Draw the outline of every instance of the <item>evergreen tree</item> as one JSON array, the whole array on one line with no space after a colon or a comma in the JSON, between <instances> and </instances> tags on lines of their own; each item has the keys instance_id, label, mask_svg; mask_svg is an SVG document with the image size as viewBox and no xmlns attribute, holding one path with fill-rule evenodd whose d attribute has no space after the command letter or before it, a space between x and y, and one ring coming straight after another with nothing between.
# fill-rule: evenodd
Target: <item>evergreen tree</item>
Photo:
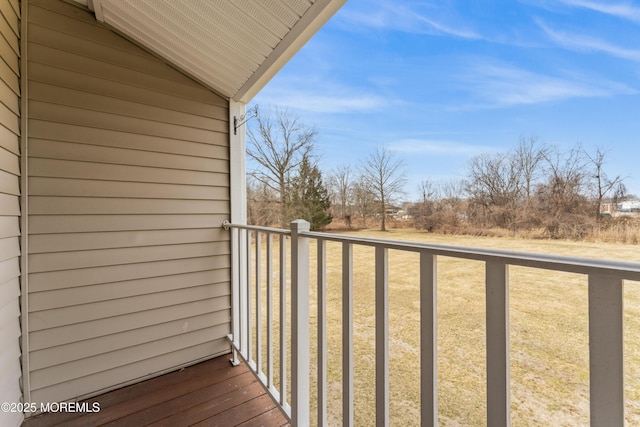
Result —
<instances>
[{"instance_id":1,"label":"evergreen tree","mask_svg":"<svg viewBox=\"0 0 640 427\"><path fill-rule=\"evenodd\" d=\"M330 208L330 200L327 188L324 186L321 173L316 164L312 163L309 157L305 155L300 164L297 177L293 180L292 185L291 210L294 214L294 217L307 220L310 224L310 230L316 230L321 229L332 221L332 217L328 212Z\"/></svg>"}]
</instances>

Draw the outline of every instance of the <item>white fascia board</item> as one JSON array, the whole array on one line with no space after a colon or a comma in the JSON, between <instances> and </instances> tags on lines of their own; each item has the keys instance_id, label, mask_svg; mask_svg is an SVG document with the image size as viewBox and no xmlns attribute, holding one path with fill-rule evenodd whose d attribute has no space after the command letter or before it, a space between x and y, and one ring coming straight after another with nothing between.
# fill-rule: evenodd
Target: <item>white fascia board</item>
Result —
<instances>
[{"instance_id":1,"label":"white fascia board","mask_svg":"<svg viewBox=\"0 0 640 427\"><path fill-rule=\"evenodd\" d=\"M347 0L317 0L293 27L265 60L239 90L235 94L231 99L244 103L248 103L300 49L344 4Z\"/></svg>"}]
</instances>

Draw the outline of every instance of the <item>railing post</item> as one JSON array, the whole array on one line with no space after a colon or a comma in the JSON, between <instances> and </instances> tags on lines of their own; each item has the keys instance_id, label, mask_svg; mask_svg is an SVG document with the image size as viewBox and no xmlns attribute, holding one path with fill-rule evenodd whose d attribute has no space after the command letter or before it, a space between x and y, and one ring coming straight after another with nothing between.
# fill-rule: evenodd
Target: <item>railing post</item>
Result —
<instances>
[{"instance_id":1,"label":"railing post","mask_svg":"<svg viewBox=\"0 0 640 427\"><path fill-rule=\"evenodd\" d=\"M388 302L389 298L388 293L388 249L381 245L375 247L375 323L376 369L376 425L379 427L384 427L389 425L389 339L388 335L389 325Z\"/></svg>"},{"instance_id":2,"label":"railing post","mask_svg":"<svg viewBox=\"0 0 640 427\"><path fill-rule=\"evenodd\" d=\"M486 262L486 335L487 369L487 425L494 427L505 427L510 425L510 404L509 317L508 266L500 262Z\"/></svg>"},{"instance_id":3,"label":"railing post","mask_svg":"<svg viewBox=\"0 0 640 427\"><path fill-rule=\"evenodd\" d=\"M343 408L342 417L343 427L350 427L354 425L354 355L353 328L353 245L348 242L343 242L342 245L342 390Z\"/></svg>"},{"instance_id":4,"label":"railing post","mask_svg":"<svg viewBox=\"0 0 640 427\"><path fill-rule=\"evenodd\" d=\"M590 363L590 426L623 426L625 422L624 417L624 376L623 321L623 281L617 278L589 275L588 282L589 306L589 341Z\"/></svg>"},{"instance_id":5,"label":"railing post","mask_svg":"<svg viewBox=\"0 0 640 427\"><path fill-rule=\"evenodd\" d=\"M317 239L317 341L317 422L318 426L322 426L327 425L327 343L326 306L326 245L324 239Z\"/></svg>"},{"instance_id":6,"label":"railing post","mask_svg":"<svg viewBox=\"0 0 640 427\"><path fill-rule=\"evenodd\" d=\"M421 351L421 427L434 427L438 426L438 420L437 347L437 256L423 251L420 255L420 285Z\"/></svg>"},{"instance_id":7,"label":"railing post","mask_svg":"<svg viewBox=\"0 0 640 427\"><path fill-rule=\"evenodd\" d=\"M310 394L309 379L310 369L309 292L309 238L298 234L309 231L311 225L305 220L296 220L291 223L291 267L292 341L292 396L291 419L293 427L310 425Z\"/></svg>"}]
</instances>

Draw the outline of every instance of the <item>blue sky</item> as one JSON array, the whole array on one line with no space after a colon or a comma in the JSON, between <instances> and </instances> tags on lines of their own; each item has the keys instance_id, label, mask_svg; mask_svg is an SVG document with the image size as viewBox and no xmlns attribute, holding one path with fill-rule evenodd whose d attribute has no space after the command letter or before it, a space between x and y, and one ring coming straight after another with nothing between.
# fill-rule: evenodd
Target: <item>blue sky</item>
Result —
<instances>
[{"instance_id":1,"label":"blue sky","mask_svg":"<svg viewBox=\"0 0 640 427\"><path fill-rule=\"evenodd\" d=\"M435 0L413 1L381 0L350 0L252 101L262 106L279 105L297 114L305 124L319 128L317 144L321 167L326 171L346 163L355 166L379 144L393 150L405 161L407 174L406 199L416 199L418 182L423 178L439 181L464 177L469 158L484 152L505 151L515 146L520 138L536 137L542 142L565 150L580 142L588 151L599 147L608 151L605 169L610 176L623 175L629 191L640 194L640 2L581 0Z\"/></svg>"}]
</instances>

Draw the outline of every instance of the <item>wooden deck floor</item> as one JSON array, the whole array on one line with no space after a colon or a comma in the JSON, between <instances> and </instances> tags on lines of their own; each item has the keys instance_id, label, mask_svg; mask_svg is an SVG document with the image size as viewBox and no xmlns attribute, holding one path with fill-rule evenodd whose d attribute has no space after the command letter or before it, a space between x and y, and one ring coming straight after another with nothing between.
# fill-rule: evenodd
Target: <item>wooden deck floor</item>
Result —
<instances>
[{"instance_id":1,"label":"wooden deck floor","mask_svg":"<svg viewBox=\"0 0 640 427\"><path fill-rule=\"evenodd\" d=\"M288 425L288 420L245 364L235 367L231 366L227 355L149 380L103 394L87 400L90 406L94 401L100 403L100 411L92 413L47 413L26 420L21 427L76 426L80 427L97 426L193 426L259 426L272 427Z\"/></svg>"}]
</instances>

